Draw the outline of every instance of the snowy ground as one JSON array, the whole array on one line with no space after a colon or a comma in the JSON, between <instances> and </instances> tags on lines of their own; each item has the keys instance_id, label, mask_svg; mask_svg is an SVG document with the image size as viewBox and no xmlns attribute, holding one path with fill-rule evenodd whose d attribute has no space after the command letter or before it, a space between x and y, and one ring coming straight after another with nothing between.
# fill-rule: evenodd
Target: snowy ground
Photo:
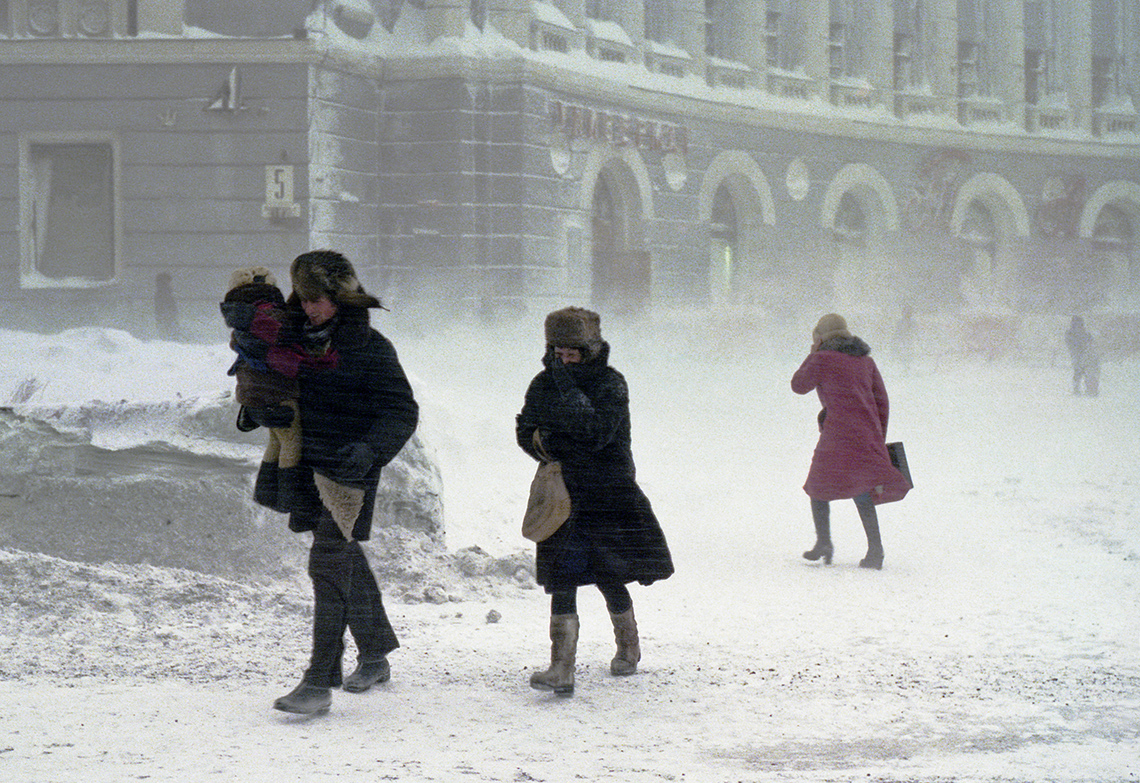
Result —
<instances>
[{"instance_id":1,"label":"snowy ground","mask_svg":"<svg viewBox=\"0 0 1140 783\"><path fill-rule=\"evenodd\" d=\"M610 329L614 363L630 379L639 477L670 538L678 573L668 581L633 591L645 652L639 675L619 680L607 675L613 636L599 595L583 591L577 692L566 700L527 688L528 673L547 661L547 599L540 591L507 584L478 600L440 605L388 603L404 648L392 655L393 681L361 696L337 692L329 715L302 720L271 710L272 699L294 686L306 659L309 595L295 583L253 587L173 569L76 563L0 550L0 700L0 780L28 782L364 780L437 781L1044 781L1140 780L1140 364L1131 359L1106 365L1100 398L1073 397L1064 363L929 359L908 371L881 361L894 408L890 435L906 442L917 487L901 504L879 507L887 558L882 573L857 568L864 546L853 504L834 505L836 560L829 568L799 558L812 539L807 499L800 490L814 443L816 401L789 392L799 351L739 355ZM524 335L502 332L487 340L456 332L430 340L390 327L425 410L422 432L443 470L448 541L453 549L476 544L499 556L522 547L516 529L533 465L513 445L513 418L541 351L537 322ZM192 398L226 388L226 345L189 347L131 341L116 333L85 332L47 338L0 332L0 402L34 377L33 403Z\"/></svg>"}]
</instances>

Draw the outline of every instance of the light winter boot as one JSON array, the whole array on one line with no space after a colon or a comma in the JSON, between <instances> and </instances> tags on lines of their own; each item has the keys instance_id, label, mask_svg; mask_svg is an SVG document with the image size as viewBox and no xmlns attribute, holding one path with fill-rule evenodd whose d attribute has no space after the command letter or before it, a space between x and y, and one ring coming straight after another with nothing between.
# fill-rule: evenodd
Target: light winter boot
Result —
<instances>
[{"instance_id":1,"label":"light winter boot","mask_svg":"<svg viewBox=\"0 0 1140 783\"><path fill-rule=\"evenodd\" d=\"M530 686L539 690L553 691L557 696L571 696L574 690L574 674L577 644L579 632L579 618L575 613L564 615L552 615L550 621L551 655L551 665L546 671L534 673L530 679Z\"/></svg>"},{"instance_id":2,"label":"light winter boot","mask_svg":"<svg viewBox=\"0 0 1140 783\"><path fill-rule=\"evenodd\" d=\"M632 606L620 614L610 614L614 630L617 652L611 662L610 671L614 676L625 676L634 674L641 656L638 631Z\"/></svg>"}]
</instances>

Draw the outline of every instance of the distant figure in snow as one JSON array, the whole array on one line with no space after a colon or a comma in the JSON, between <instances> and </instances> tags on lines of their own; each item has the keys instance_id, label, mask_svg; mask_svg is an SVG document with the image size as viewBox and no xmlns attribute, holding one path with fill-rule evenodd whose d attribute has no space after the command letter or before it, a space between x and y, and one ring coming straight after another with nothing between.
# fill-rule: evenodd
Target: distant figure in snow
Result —
<instances>
[{"instance_id":1,"label":"distant figure in snow","mask_svg":"<svg viewBox=\"0 0 1140 783\"><path fill-rule=\"evenodd\" d=\"M601 338L599 315L583 308L570 307L550 313L545 320L544 370L534 377L526 392L523 407L516 419L516 440L522 450L538 461L559 460L571 503L570 517L550 536L536 545L536 580L551 596L550 622L551 658L549 669L532 674L530 686L564 696L572 695L579 626L576 599L578 586L595 584L604 596L618 648L609 668L614 676L634 675L642 652L628 582L647 584L669 577L674 569L666 540L650 504L637 483L631 447L629 396L624 376L608 364L610 345Z\"/></svg>"},{"instance_id":2,"label":"distant figure in snow","mask_svg":"<svg viewBox=\"0 0 1140 783\"><path fill-rule=\"evenodd\" d=\"M177 306L172 289L172 277L170 273L164 271L157 274L155 280L154 305L155 321L158 334L161 339L176 341L184 339L184 332L181 325Z\"/></svg>"},{"instance_id":3,"label":"distant figure in snow","mask_svg":"<svg viewBox=\"0 0 1140 783\"><path fill-rule=\"evenodd\" d=\"M358 694L391 677L387 655L400 646L383 605L380 589L359 542L370 539L381 469L393 459L412 436L418 423L418 406L393 344L370 325L369 308L380 308L380 302L363 289L349 260L334 250L315 250L297 256L291 268L293 290L286 301L289 333L295 336L302 442L297 488L289 517L290 530L313 533L308 566L314 594L312 649L308 667L297 687L274 702L276 710L308 715L329 710L333 686ZM337 486L362 491L362 500L350 527L344 528L332 514L320 488L325 479ZM358 651L357 667L350 675L341 676L346 630L351 633Z\"/></svg>"},{"instance_id":4,"label":"distant figure in snow","mask_svg":"<svg viewBox=\"0 0 1140 783\"><path fill-rule=\"evenodd\" d=\"M1065 341L1071 357L1073 371L1072 382L1074 395L1081 394L1082 380L1085 393L1090 396L1097 396L1099 392L1100 358L1093 336L1088 332L1082 317L1074 315L1065 336Z\"/></svg>"},{"instance_id":5,"label":"distant figure in snow","mask_svg":"<svg viewBox=\"0 0 1140 783\"><path fill-rule=\"evenodd\" d=\"M822 317L813 331L810 353L792 377L791 387L796 394L805 394L815 389L823 407L818 416L820 434L804 489L810 498L816 541L812 549L803 553L805 559L831 564L833 548L830 532L830 500L853 498L867 536L868 552L858 565L865 568L881 569L884 555L875 505L901 499L910 489L910 483L891 462L885 443L889 406L885 386L866 343L849 332L845 320L834 313Z\"/></svg>"},{"instance_id":6,"label":"distant figure in snow","mask_svg":"<svg viewBox=\"0 0 1140 783\"><path fill-rule=\"evenodd\" d=\"M914 359L916 339L916 324L914 318L913 308L908 305L903 308L902 314L896 325L892 340L892 346L895 359L904 370L909 370Z\"/></svg>"}]
</instances>

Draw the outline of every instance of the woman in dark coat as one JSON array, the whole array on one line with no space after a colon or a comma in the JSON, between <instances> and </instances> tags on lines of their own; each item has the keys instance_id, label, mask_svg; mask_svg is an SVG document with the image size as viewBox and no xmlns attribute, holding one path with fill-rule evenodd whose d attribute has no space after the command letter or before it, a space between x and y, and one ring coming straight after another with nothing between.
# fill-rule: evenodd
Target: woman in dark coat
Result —
<instances>
[{"instance_id":1,"label":"woman in dark coat","mask_svg":"<svg viewBox=\"0 0 1140 783\"><path fill-rule=\"evenodd\" d=\"M884 383L866 343L849 332L845 321L840 315L830 314L822 317L814 330L811 352L793 376L791 386L794 393L805 394L816 389L823 408L819 415L820 434L804 489L810 498L817 540L814 547L803 555L806 559L832 561L833 547L830 535L829 504L830 500L854 498L868 541L868 553L860 562L860 567L882 569L883 552L875 505L901 499L910 489L910 483L891 462L885 443L889 405Z\"/></svg>"},{"instance_id":2,"label":"woman in dark coat","mask_svg":"<svg viewBox=\"0 0 1140 783\"><path fill-rule=\"evenodd\" d=\"M279 710L305 714L327 710L331 702L330 688L342 685L349 692L361 692L390 676L386 656L399 645L384 609L378 585L358 542L369 539L381 468L395 457L416 429L419 410L393 345L369 325L368 309L380 303L362 289L347 258L333 251L319 250L299 255L292 265L293 291L286 305L300 339L297 356L302 443L300 470L289 525L293 531L314 533L308 568L314 590L313 646L310 663L299 686L273 704ZM363 492L363 499L354 523L343 533L317 487L331 483ZM357 669L342 681L341 666L346 628L351 631L360 654ZM323 357L323 362L300 361L307 357Z\"/></svg>"},{"instance_id":3,"label":"woman in dark coat","mask_svg":"<svg viewBox=\"0 0 1140 783\"><path fill-rule=\"evenodd\" d=\"M632 675L640 658L639 637L627 584L635 581L646 585L673 574L673 565L665 538L649 502L637 484L631 446L628 388L622 374L608 365L609 345L601 339L599 315L574 306L549 314L545 323L547 349L542 361L546 368L531 381L515 425L518 445L537 461L543 459L535 443L536 433L544 451L560 463L571 502L570 518L549 538L537 544L537 581L552 595L550 629L552 648L550 669L531 676L532 687L562 695L572 695L578 626L576 595L578 586L595 584L604 596L614 629L618 652L610 663L613 675Z\"/></svg>"}]
</instances>

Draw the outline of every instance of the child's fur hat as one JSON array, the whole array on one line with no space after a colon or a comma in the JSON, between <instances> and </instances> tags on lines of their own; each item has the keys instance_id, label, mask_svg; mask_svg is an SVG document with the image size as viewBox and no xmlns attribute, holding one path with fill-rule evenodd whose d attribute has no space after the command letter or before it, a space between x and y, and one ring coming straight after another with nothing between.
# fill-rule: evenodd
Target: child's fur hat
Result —
<instances>
[{"instance_id":1,"label":"child's fur hat","mask_svg":"<svg viewBox=\"0 0 1140 783\"><path fill-rule=\"evenodd\" d=\"M232 273L225 298L227 302L241 301L246 302L253 302L261 300L271 300L283 305L285 299L277 286L276 277L264 266L253 266L237 269Z\"/></svg>"}]
</instances>

